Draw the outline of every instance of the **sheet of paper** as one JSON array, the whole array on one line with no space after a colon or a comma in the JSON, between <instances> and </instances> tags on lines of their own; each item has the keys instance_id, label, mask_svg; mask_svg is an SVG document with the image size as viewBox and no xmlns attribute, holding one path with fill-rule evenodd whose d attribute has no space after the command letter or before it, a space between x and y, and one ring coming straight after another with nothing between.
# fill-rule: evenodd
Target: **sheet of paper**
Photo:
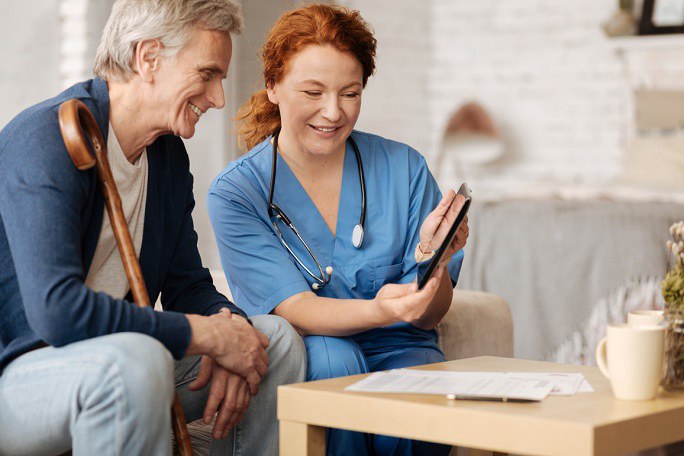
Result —
<instances>
[{"instance_id":1,"label":"sheet of paper","mask_svg":"<svg viewBox=\"0 0 684 456\"><path fill-rule=\"evenodd\" d=\"M540 400L549 395L573 395L579 392L591 392L594 390L581 373L500 372L473 372L431 371L408 369L397 369L390 371L375 373L363 380L347 387L345 390L365 392L410 393L455 395L457 396L514 398Z\"/></svg>"},{"instance_id":2,"label":"sheet of paper","mask_svg":"<svg viewBox=\"0 0 684 456\"><path fill-rule=\"evenodd\" d=\"M387 393L403 393L453 395L461 397L514 399L535 400L543 400L554 389L554 384L545 380L516 378L510 378L499 373L481 373L485 375L473 375L469 373L429 371L400 369L375 373L356 383L344 389L349 391Z\"/></svg>"},{"instance_id":3,"label":"sheet of paper","mask_svg":"<svg viewBox=\"0 0 684 456\"><path fill-rule=\"evenodd\" d=\"M537 379L543 379L556 384L550 395L573 395L577 393L580 387L585 380L582 374L578 373L548 373L526 372L510 372L506 375L516 378Z\"/></svg>"},{"instance_id":4,"label":"sheet of paper","mask_svg":"<svg viewBox=\"0 0 684 456\"><path fill-rule=\"evenodd\" d=\"M443 371L420 371L421 375L430 376L430 375L439 377L450 376L454 378L472 377L503 378L516 378L544 380L554 383L556 385L549 395L573 395L579 392L593 392L593 389L581 373L563 373L553 372L549 373L543 372L483 372L473 371L465 372ZM400 369L399 371L405 371L414 372L417 370L411 369Z\"/></svg>"},{"instance_id":5,"label":"sheet of paper","mask_svg":"<svg viewBox=\"0 0 684 456\"><path fill-rule=\"evenodd\" d=\"M578 390L578 392L583 393L595 392L593 388L586 379L585 379Z\"/></svg>"}]
</instances>

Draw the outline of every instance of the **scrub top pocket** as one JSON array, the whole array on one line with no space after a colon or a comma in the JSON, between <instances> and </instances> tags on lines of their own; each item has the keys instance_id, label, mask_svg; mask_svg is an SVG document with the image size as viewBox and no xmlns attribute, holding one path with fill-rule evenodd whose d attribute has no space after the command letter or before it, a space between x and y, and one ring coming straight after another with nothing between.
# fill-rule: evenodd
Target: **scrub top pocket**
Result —
<instances>
[{"instance_id":1,"label":"scrub top pocket","mask_svg":"<svg viewBox=\"0 0 684 456\"><path fill-rule=\"evenodd\" d=\"M373 272L372 289L374 293L377 293L382 286L388 283L398 283L401 275L403 264L402 251L397 251L390 255L370 261L373 266Z\"/></svg>"},{"instance_id":2,"label":"scrub top pocket","mask_svg":"<svg viewBox=\"0 0 684 456\"><path fill-rule=\"evenodd\" d=\"M401 250L388 255L369 259L361 260L353 264L342 266L337 266L333 275L338 274L338 280L344 280L349 288L355 292L356 297L364 299L373 299L380 288L387 283L398 283L401 277L403 262Z\"/></svg>"},{"instance_id":3,"label":"scrub top pocket","mask_svg":"<svg viewBox=\"0 0 684 456\"><path fill-rule=\"evenodd\" d=\"M396 283L400 280L403 263L394 264L385 266L379 266L374 268L374 272L373 289L376 293L384 285L388 283Z\"/></svg>"}]
</instances>

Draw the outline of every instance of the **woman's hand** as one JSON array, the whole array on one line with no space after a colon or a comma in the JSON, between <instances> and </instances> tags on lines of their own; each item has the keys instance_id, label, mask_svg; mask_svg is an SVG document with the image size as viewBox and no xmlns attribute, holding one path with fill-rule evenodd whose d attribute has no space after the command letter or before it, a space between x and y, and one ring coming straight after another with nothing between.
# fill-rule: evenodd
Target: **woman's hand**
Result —
<instances>
[{"instance_id":1,"label":"woman's hand","mask_svg":"<svg viewBox=\"0 0 684 456\"><path fill-rule=\"evenodd\" d=\"M460 210L465 203L465 199L463 195L459 195L451 188L443 197L438 206L427 216L422 225L420 231L420 248L423 253L427 254L439 248L446 237L450 228L456 219ZM456 235L444 254L444 262L451 258L456 252L464 247L469 236L468 217L466 216L457 231Z\"/></svg>"},{"instance_id":2,"label":"woman's hand","mask_svg":"<svg viewBox=\"0 0 684 456\"><path fill-rule=\"evenodd\" d=\"M379 291L373 301L382 317L382 321L385 321L391 324L401 321L411 323L417 320L423 316L434 297L438 289L445 268L439 266L435 273L422 290L418 290L418 286L416 282L409 284L386 284Z\"/></svg>"}]
</instances>

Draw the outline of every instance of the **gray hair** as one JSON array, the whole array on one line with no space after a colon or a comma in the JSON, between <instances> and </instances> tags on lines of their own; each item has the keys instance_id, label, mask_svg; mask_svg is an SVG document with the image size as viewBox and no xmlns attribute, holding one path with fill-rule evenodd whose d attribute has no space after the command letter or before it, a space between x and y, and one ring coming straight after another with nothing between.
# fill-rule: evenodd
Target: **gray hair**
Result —
<instances>
[{"instance_id":1,"label":"gray hair","mask_svg":"<svg viewBox=\"0 0 684 456\"><path fill-rule=\"evenodd\" d=\"M243 22L240 6L232 0L117 0L106 24L97 51L93 71L98 77L119 80L129 80L135 72L133 62L136 46L141 41L149 39L158 39L163 46L162 55L174 57L189 40L193 31L197 28L228 33L241 33Z\"/></svg>"}]
</instances>

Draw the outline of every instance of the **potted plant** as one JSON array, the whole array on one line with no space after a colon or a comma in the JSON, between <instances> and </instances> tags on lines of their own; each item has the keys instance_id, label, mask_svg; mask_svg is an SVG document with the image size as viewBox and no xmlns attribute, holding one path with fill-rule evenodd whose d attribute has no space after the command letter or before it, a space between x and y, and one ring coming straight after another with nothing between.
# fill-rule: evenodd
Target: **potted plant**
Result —
<instances>
[{"instance_id":1,"label":"potted plant","mask_svg":"<svg viewBox=\"0 0 684 456\"><path fill-rule=\"evenodd\" d=\"M662 283L662 290L665 301L665 315L667 320L666 339L666 348L667 370L663 383L664 387L669 390L684 390L684 221L673 224L670 228L671 239L667 241L668 253L668 269L665 279Z\"/></svg>"}]
</instances>

